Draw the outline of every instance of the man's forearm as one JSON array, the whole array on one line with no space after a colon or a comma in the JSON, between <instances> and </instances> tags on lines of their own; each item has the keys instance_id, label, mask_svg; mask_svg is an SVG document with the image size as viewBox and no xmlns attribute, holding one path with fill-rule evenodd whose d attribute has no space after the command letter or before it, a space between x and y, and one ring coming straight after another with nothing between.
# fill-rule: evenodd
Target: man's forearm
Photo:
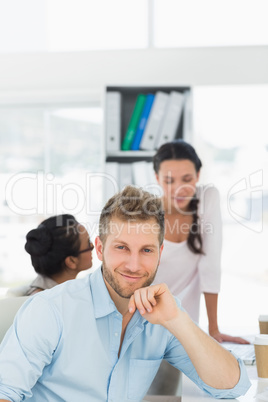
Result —
<instances>
[{"instance_id":1,"label":"man's forearm","mask_svg":"<svg viewBox=\"0 0 268 402\"><path fill-rule=\"evenodd\" d=\"M240 372L239 365L234 356L222 347L213 339L202 331L190 318L185 312L179 310L177 318L166 323L165 326L181 343L192 362L200 378L209 386L220 389L228 389L232 388L238 383L240 376Z\"/></svg>"}]
</instances>

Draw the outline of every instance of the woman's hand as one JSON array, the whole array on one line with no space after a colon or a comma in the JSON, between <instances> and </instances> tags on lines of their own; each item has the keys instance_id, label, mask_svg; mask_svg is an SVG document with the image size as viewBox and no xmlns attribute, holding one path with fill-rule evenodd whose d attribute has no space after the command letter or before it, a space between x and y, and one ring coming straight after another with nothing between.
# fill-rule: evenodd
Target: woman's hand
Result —
<instances>
[{"instance_id":1,"label":"woman's hand","mask_svg":"<svg viewBox=\"0 0 268 402\"><path fill-rule=\"evenodd\" d=\"M250 342L240 337L236 337L229 335L220 333L219 329L215 331L210 331L209 333L214 339L220 343L225 342L229 342L243 344L249 344Z\"/></svg>"}]
</instances>

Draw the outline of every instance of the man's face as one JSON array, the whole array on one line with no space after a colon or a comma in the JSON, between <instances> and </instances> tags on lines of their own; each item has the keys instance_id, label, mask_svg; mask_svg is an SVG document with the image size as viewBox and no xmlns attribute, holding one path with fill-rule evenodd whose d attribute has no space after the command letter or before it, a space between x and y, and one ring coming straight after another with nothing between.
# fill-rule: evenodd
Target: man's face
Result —
<instances>
[{"instance_id":1,"label":"man's face","mask_svg":"<svg viewBox=\"0 0 268 402\"><path fill-rule=\"evenodd\" d=\"M136 289L150 285L153 281L158 267L163 246L160 247L159 240L159 226L154 219L149 220L145 222L134 221L124 222L116 218L111 220L110 225L110 232L106 238L104 246L98 237L96 240L96 251L100 260L103 262L103 276L111 296L113 292L124 298L130 298Z\"/></svg>"}]
</instances>

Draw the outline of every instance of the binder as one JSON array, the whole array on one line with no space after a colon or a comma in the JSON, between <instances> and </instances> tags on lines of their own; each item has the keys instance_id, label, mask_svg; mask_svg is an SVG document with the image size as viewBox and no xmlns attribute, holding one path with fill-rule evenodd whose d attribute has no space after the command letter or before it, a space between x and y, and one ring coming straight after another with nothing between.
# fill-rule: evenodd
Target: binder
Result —
<instances>
[{"instance_id":1,"label":"binder","mask_svg":"<svg viewBox=\"0 0 268 402\"><path fill-rule=\"evenodd\" d=\"M133 175L133 183L138 186L143 188L149 185L150 177L149 179L148 168L148 163L145 161L138 161L132 163Z\"/></svg>"},{"instance_id":2,"label":"binder","mask_svg":"<svg viewBox=\"0 0 268 402\"><path fill-rule=\"evenodd\" d=\"M132 178L132 164L130 163L120 163L119 168L119 187L121 191L125 186L130 185L131 185L133 181Z\"/></svg>"},{"instance_id":3,"label":"binder","mask_svg":"<svg viewBox=\"0 0 268 402\"><path fill-rule=\"evenodd\" d=\"M172 91L169 98L166 109L164 117L162 121L161 125L155 144L156 149L160 147L161 145L174 139L176 135L176 133L183 109L184 101L184 96L181 92Z\"/></svg>"},{"instance_id":4,"label":"binder","mask_svg":"<svg viewBox=\"0 0 268 402\"><path fill-rule=\"evenodd\" d=\"M153 150L155 147L156 140L162 118L163 118L167 102L169 95L161 91L157 91L155 97L147 123L142 138L140 145L140 149L149 150Z\"/></svg>"},{"instance_id":5,"label":"binder","mask_svg":"<svg viewBox=\"0 0 268 402\"><path fill-rule=\"evenodd\" d=\"M107 153L114 151L120 151L121 123L121 93L114 91L115 92L107 92L106 97L106 149Z\"/></svg>"},{"instance_id":6,"label":"binder","mask_svg":"<svg viewBox=\"0 0 268 402\"><path fill-rule=\"evenodd\" d=\"M162 197L162 190L158 183L156 179L155 173L153 167L153 162L147 162L147 167L148 185L146 186L146 190L155 195L159 197Z\"/></svg>"},{"instance_id":7,"label":"binder","mask_svg":"<svg viewBox=\"0 0 268 402\"><path fill-rule=\"evenodd\" d=\"M137 98L131 118L122 144L122 150L130 150L135 134L141 115L146 99L146 96L142 94L139 94Z\"/></svg>"},{"instance_id":8,"label":"binder","mask_svg":"<svg viewBox=\"0 0 268 402\"><path fill-rule=\"evenodd\" d=\"M147 123L150 112L154 101L155 95L149 93L146 97L146 101L143 108L138 126L131 146L131 150L139 150L140 144L144 131L145 127Z\"/></svg>"}]
</instances>

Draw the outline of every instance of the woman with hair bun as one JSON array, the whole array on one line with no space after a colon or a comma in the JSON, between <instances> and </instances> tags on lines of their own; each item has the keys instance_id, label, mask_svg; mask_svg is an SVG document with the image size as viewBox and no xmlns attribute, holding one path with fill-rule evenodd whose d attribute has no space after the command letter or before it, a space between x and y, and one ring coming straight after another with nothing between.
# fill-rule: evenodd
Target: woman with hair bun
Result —
<instances>
[{"instance_id":1,"label":"woman with hair bun","mask_svg":"<svg viewBox=\"0 0 268 402\"><path fill-rule=\"evenodd\" d=\"M197 186L202 164L194 148L183 140L175 140L161 146L153 157L153 164L157 180L163 191L162 201L165 209L165 236L163 252L154 283L166 282L173 294L181 299L182 305L194 321L199 322L199 308L201 292L204 296L207 310L209 334L220 342L225 341L241 343L249 343L239 337L234 337L220 333L218 326L217 313L218 294L220 290L222 234L222 226L220 210L220 202L218 190L213 185Z\"/></svg>"},{"instance_id":2,"label":"woman with hair bun","mask_svg":"<svg viewBox=\"0 0 268 402\"><path fill-rule=\"evenodd\" d=\"M38 275L25 291L24 295L32 295L43 290L52 288L56 285L75 278L80 271L86 270L92 267L92 251L94 247L89 238L89 235L85 227L77 222L74 216L67 214L50 217L45 220L35 229L28 232L26 239L25 250L30 254L33 267Z\"/></svg>"}]
</instances>

